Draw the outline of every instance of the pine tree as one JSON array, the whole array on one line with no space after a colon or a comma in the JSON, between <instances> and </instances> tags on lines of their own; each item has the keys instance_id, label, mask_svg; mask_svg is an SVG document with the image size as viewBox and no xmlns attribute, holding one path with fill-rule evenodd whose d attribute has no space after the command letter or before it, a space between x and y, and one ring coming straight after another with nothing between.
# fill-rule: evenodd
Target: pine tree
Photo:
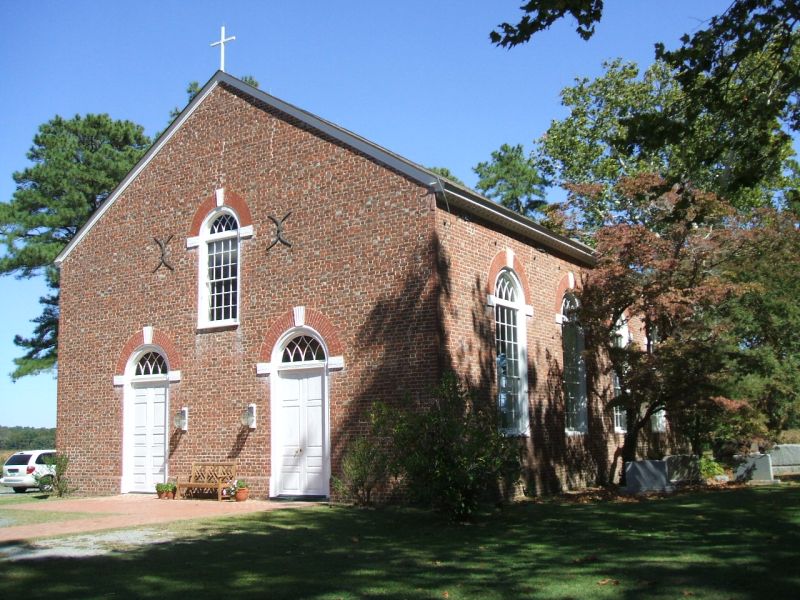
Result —
<instances>
[{"instance_id":1,"label":"pine tree","mask_svg":"<svg viewBox=\"0 0 800 600\"><path fill-rule=\"evenodd\" d=\"M140 126L129 121L115 121L105 114L88 114L67 120L58 116L40 126L26 157L34 164L12 175L17 187L10 201L0 204L0 244L3 250L0 260L0 275L13 275L20 279L44 275L51 292L40 299L44 312L33 321L36 325L32 338L16 336L14 343L26 352L14 360L16 368L11 375L14 380L54 368L57 356L58 290L58 273L53 261L141 157L151 143Z\"/></svg>"}]
</instances>

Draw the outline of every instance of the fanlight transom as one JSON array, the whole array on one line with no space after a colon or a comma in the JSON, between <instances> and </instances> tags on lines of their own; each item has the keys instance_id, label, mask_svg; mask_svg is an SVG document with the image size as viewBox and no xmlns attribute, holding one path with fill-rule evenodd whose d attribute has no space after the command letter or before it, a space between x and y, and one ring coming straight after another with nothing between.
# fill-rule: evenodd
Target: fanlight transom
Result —
<instances>
[{"instance_id":1,"label":"fanlight transom","mask_svg":"<svg viewBox=\"0 0 800 600\"><path fill-rule=\"evenodd\" d=\"M282 359L282 363L292 363L314 361L325 361L325 353L324 349L318 340L311 336L306 335L302 335L292 339L286 346L283 352Z\"/></svg>"},{"instance_id":2,"label":"fanlight transom","mask_svg":"<svg viewBox=\"0 0 800 600\"><path fill-rule=\"evenodd\" d=\"M238 229L238 224L235 217L232 215L227 213L223 213L214 220L210 228L210 234L215 234L230 231L234 231Z\"/></svg>"},{"instance_id":3,"label":"fanlight transom","mask_svg":"<svg viewBox=\"0 0 800 600\"><path fill-rule=\"evenodd\" d=\"M135 375L140 376L165 375L169 371L164 357L160 353L151 351L142 355L138 361L136 366Z\"/></svg>"}]
</instances>

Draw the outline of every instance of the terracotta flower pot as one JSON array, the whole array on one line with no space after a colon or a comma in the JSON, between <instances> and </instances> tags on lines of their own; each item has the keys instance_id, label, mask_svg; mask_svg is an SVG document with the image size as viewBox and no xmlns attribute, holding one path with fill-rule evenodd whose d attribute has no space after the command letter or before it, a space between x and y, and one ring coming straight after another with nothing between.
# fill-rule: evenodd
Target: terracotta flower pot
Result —
<instances>
[{"instance_id":1,"label":"terracotta flower pot","mask_svg":"<svg viewBox=\"0 0 800 600\"><path fill-rule=\"evenodd\" d=\"M241 488L236 491L234 498L237 502L244 501L248 499L249 495L249 488Z\"/></svg>"},{"instance_id":2,"label":"terracotta flower pot","mask_svg":"<svg viewBox=\"0 0 800 600\"><path fill-rule=\"evenodd\" d=\"M162 499L165 493L166 492L161 491L157 491L157 495L158 499Z\"/></svg>"},{"instance_id":3,"label":"terracotta flower pot","mask_svg":"<svg viewBox=\"0 0 800 600\"><path fill-rule=\"evenodd\" d=\"M167 499L173 499L174 494L173 493L172 491L168 491L164 493L164 498Z\"/></svg>"}]
</instances>

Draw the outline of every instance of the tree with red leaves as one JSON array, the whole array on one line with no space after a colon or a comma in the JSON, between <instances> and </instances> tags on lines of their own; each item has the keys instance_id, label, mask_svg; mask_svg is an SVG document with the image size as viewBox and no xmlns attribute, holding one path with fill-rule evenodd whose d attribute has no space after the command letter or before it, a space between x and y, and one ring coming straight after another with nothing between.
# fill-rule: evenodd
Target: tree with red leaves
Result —
<instances>
[{"instance_id":1,"label":"tree with red leaves","mask_svg":"<svg viewBox=\"0 0 800 600\"><path fill-rule=\"evenodd\" d=\"M624 462L635 460L638 438L653 414L663 409L689 438L695 452L701 452L715 421L733 405L723 397L725 368L734 349L726 336L726 322L712 318L715 310L744 289L725 275L730 266L747 260L749 254L757 251L758 229L752 222L740 223L733 208L719 196L695 189L687 184L672 184L653 174L620 179L615 192L627 201L611 223L596 230L597 267L586 274L580 294L580 318L588 340L587 358L595 361L595 372L615 373L621 390L611 405L624 407L627 417L627 429L621 455ZM620 345L619 332L622 324L639 333L633 343ZM573 197L597 192L595 186L572 186Z\"/></svg>"}]
</instances>

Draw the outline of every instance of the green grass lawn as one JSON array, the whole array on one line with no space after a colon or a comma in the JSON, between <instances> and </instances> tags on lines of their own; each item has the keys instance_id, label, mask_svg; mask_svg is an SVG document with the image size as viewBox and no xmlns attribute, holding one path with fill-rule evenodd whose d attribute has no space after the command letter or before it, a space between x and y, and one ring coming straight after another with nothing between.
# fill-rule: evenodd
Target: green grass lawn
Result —
<instances>
[{"instance_id":1,"label":"green grass lawn","mask_svg":"<svg viewBox=\"0 0 800 600\"><path fill-rule=\"evenodd\" d=\"M15 510L15 506L27 503L40 502L47 502L51 503L58 502L56 498L31 492L23 494L6 494L0 495L0 527L8 527L20 525L27 525L40 523L94 517L93 513L69 512L47 512Z\"/></svg>"},{"instance_id":2,"label":"green grass lawn","mask_svg":"<svg viewBox=\"0 0 800 600\"><path fill-rule=\"evenodd\" d=\"M32 502L49 500L49 496L44 495L37 492L31 492L22 494L12 493L5 493L0 496L0 509L6 508L9 505Z\"/></svg>"},{"instance_id":3,"label":"green grass lawn","mask_svg":"<svg viewBox=\"0 0 800 600\"><path fill-rule=\"evenodd\" d=\"M410 509L363 510L343 507L286 510L214 521L186 522L172 526L183 535L176 541L133 549L106 556L76 559L48 559L0 563L0 597L97 598L118 597L240 598L489 598L631 598L800 599L800 486L785 486L686 494L641 502L580 504L524 503L480 516L468 526L448 523L429 513Z\"/></svg>"},{"instance_id":4,"label":"green grass lawn","mask_svg":"<svg viewBox=\"0 0 800 600\"><path fill-rule=\"evenodd\" d=\"M91 518L97 516L92 513L74 512L35 512L9 509L4 507L0 512L0 527L10 527L22 525L31 525L43 523L70 520Z\"/></svg>"}]
</instances>

